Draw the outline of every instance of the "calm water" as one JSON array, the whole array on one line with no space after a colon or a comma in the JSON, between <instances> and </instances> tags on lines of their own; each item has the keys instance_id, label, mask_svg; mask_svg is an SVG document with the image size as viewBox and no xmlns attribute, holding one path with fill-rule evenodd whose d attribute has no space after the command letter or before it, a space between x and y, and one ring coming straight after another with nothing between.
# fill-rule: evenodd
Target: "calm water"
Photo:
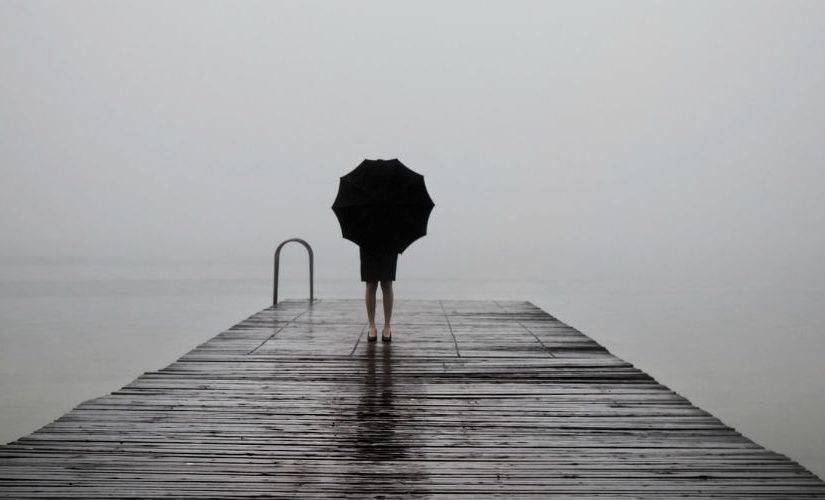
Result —
<instances>
[{"instance_id":1,"label":"calm water","mask_svg":"<svg viewBox=\"0 0 825 500\"><path fill-rule=\"evenodd\" d=\"M619 357L629 361L760 444L795 459L821 477L825 477L825 323L825 293L819 291L725 290L629 290L616 286L506 282L405 281L396 283L396 298L459 298L528 300L599 341ZM271 293L268 267L121 265L0 266L0 441L9 442L47 424L82 401L111 392L149 370L161 369L201 342L267 306ZM361 298L361 283L321 280L315 284L318 298ZM282 297L303 297L306 293L306 283L289 280L282 285Z\"/></svg>"}]
</instances>

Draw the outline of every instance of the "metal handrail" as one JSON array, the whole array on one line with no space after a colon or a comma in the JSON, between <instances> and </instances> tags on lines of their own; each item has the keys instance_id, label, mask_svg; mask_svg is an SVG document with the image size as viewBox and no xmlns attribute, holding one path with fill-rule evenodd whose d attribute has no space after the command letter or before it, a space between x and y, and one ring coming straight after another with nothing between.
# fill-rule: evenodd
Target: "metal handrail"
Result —
<instances>
[{"instance_id":1,"label":"metal handrail","mask_svg":"<svg viewBox=\"0 0 825 500\"><path fill-rule=\"evenodd\" d=\"M297 242L303 245L308 250L309 264L309 276L310 298L310 303L312 303L314 299L314 255L311 247L305 240L298 238L291 238L280 243L275 252L274 257L274 273L273 296L273 306L277 305L278 301L279 262L280 253L283 246L288 243L293 242Z\"/></svg>"}]
</instances>

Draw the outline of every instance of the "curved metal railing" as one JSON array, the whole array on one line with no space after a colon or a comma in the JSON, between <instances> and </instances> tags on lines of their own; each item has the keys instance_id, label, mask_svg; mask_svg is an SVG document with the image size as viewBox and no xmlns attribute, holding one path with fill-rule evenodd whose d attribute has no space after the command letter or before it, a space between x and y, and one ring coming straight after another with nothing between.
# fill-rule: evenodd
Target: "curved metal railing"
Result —
<instances>
[{"instance_id":1,"label":"curved metal railing","mask_svg":"<svg viewBox=\"0 0 825 500\"><path fill-rule=\"evenodd\" d=\"M288 243L295 242L302 244L308 252L309 262L309 281L310 303L312 303L314 299L314 257L312 248L305 240L298 238L291 238L280 243L276 249L274 256L274 273L273 296L273 306L277 306L278 300L279 262L280 254L282 247Z\"/></svg>"}]
</instances>

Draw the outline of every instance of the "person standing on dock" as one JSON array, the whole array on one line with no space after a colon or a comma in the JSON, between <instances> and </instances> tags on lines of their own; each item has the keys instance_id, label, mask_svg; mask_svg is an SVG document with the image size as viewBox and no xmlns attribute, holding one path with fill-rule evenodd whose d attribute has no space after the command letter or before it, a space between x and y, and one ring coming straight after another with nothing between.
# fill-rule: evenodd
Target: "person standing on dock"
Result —
<instances>
[{"instance_id":1,"label":"person standing on dock","mask_svg":"<svg viewBox=\"0 0 825 500\"><path fill-rule=\"evenodd\" d=\"M343 237L360 245L361 280L366 282L365 298L368 320L368 341L376 341L377 329L375 322L376 296L379 281L382 289L384 316L384 325L381 339L386 342L391 340L391 321L394 298L392 283L395 279L398 256L413 242L426 234L428 220L434 204L427 191L423 176L410 169L396 158L388 160L363 160L355 169L340 178L339 190L332 207L340 224Z\"/></svg>"},{"instance_id":2,"label":"person standing on dock","mask_svg":"<svg viewBox=\"0 0 825 500\"><path fill-rule=\"evenodd\" d=\"M384 323L381 337L382 341L391 341L391 322L393 303L393 291L392 284L396 277L396 273L398 253L391 251L371 250L360 245L361 280L366 283L366 291L365 298L368 320L368 341L375 341L377 337L377 328L375 322L377 286L380 281L383 300Z\"/></svg>"}]
</instances>

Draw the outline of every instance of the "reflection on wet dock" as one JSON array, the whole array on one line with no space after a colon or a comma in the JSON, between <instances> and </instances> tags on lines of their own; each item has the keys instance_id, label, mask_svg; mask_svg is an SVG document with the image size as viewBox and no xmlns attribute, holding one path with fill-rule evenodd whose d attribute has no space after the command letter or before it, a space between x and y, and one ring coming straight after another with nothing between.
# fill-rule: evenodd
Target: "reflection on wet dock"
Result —
<instances>
[{"instance_id":1,"label":"reflection on wet dock","mask_svg":"<svg viewBox=\"0 0 825 500\"><path fill-rule=\"evenodd\" d=\"M355 300L321 300L311 306L305 301L288 301L263 310L199 346L163 370L146 373L119 391L81 404L55 422L0 449L0 496L12 498L226 497L337 498L677 498L774 499L825 498L825 484L788 458L760 447L574 329L527 302L461 301L397 301L391 343L367 342L363 302Z\"/></svg>"}]
</instances>

